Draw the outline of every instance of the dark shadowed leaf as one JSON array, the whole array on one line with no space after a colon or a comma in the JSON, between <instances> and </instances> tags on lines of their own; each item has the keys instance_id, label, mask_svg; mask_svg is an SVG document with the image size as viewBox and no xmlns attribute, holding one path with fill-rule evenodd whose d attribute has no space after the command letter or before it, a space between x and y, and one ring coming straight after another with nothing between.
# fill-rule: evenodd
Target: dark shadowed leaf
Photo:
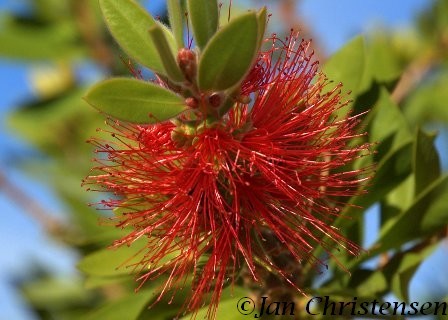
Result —
<instances>
[{"instance_id":1,"label":"dark shadowed leaf","mask_svg":"<svg viewBox=\"0 0 448 320\"><path fill-rule=\"evenodd\" d=\"M403 143L404 140L408 140L412 138L412 135L408 124L404 116L397 105L392 100L387 90L383 87L381 87L378 101L372 111L374 116L373 121L371 121L371 125L369 137L372 142L380 143L387 138L394 134L394 140L391 146L392 149L394 145L398 146Z\"/></svg>"},{"instance_id":2,"label":"dark shadowed leaf","mask_svg":"<svg viewBox=\"0 0 448 320\"><path fill-rule=\"evenodd\" d=\"M391 289L396 296L403 301L409 301L409 284L418 268L433 251L437 246L437 244L432 244L418 250L412 250L401 253L397 253L387 264L383 271L391 285Z\"/></svg>"},{"instance_id":3,"label":"dark shadowed leaf","mask_svg":"<svg viewBox=\"0 0 448 320\"><path fill-rule=\"evenodd\" d=\"M77 41L76 25L71 21L63 21L51 25L39 27L31 26L13 21L1 21L2 25L0 31L0 55L5 57L17 59L41 60L45 59L58 60L65 58L71 58L85 54L86 50Z\"/></svg>"},{"instance_id":4,"label":"dark shadowed leaf","mask_svg":"<svg viewBox=\"0 0 448 320\"><path fill-rule=\"evenodd\" d=\"M359 296L380 296L387 291L388 285L387 281L384 275L381 271L375 271L363 269L357 269L353 274L349 282L349 286L354 288Z\"/></svg>"},{"instance_id":5,"label":"dark shadowed leaf","mask_svg":"<svg viewBox=\"0 0 448 320\"><path fill-rule=\"evenodd\" d=\"M381 199L393 189L399 185L411 172L412 168L411 166L412 150L412 141L406 141L402 145L384 156L379 162L376 168L377 170L370 183L369 192L365 195L356 196L354 200L355 203L364 207L368 207Z\"/></svg>"},{"instance_id":6,"label":"dark shadowed leaf","mask_svg":"<svg viewBox=\"0 0 448 320\"><path fill-rule=\"evenodd\" d=\"M435 147L434 142L436 135L428 134L420 130L417 131L416 143L414 149L414 163L415 185L415 194L416 196L439 177L441 172L439 156Z\"/></svg>"}]
</instances>

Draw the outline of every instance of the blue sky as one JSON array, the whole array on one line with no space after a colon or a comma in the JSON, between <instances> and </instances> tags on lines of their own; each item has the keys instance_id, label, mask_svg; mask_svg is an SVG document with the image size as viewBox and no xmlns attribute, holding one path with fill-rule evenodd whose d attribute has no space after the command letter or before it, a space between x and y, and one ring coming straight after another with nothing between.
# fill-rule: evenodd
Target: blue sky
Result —
<instances>
[{"instance_id":1,"label":"blue sky","mask_svg":"<svg viewBox=\"0 0 448 320\"><path fill-rule=\"evenodd\" d=\"M25 308L18 294L13 291L9 282L11 277L26 274L28 265L37 261L47 266L57 274L62 276L76 272L74 266L76 256L47 238L42 229L15 204L11 203L0 191L0 208L4 216L0 225L0 305L0 319L29 320L35 319ZM301 14L312 27L327 52L333 52L351 37L365 31L370 27L380 24L392 28L406 28L417 12L430 4L431 0L340 0L336 1L326 0L304 0L300 8ZM0 87L1 91L0 110L0 168L14 184L18 185L32 197L39 200L52 212L61 212L64 208L57 201L49 188L27 177L16 169L11 163L14 153L28 152L31 157L39 155L3 129L5 114L27 97L32 97L32 92L27 81L26 66L0 59ZM9 10L26 6L27 0L0 0L0 10ZM432 272L424 271L430 282L437 284L437 278L443 275L441 268L428 267ZM440 249L433 257L435 265L441 264L446 253ZM413 284L416 291L424 292L429 289L420 283ZM154 10L161 7L160 1L149 1L149 7Z\"/></svg>"}]
</instances>

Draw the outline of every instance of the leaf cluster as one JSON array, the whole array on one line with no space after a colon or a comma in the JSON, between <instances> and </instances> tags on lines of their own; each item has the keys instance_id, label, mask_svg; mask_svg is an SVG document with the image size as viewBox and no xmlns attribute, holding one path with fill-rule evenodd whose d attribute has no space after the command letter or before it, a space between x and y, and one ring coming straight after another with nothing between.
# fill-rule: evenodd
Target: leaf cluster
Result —
<instances>
[{"instance_id":1,"label":"leaf cluster","mask_svg":"<svg viewBox=\"0 0 448 320\"><path fill-rule=\"evenodd\" d=\"M197 86L204 92L225 92L230 98L252 63L261 38L262 12L245 13L226 24L220 24L215 1L189 1L180 11L177 1L168 1L169 19L171 30L150 16L133 1L100 1L100 7L96 1L34 0L35 10L31 16L12 15L4 18L0 39L0 56L37 65L42 59L51 64L51 76L31 70L33 86L38 94L35 100L23 103L7 120L11 129L41 152L41 158L23 158L17 161L28 173L51 185L65 205L69 222L60 232L53 231L51 235L80 256L79 268L84 275L61 281L46 273L37 273L21 282L20 287L31 308L43 319L172 319L183 302L182 292L172 301L163 301L149 309L161 290L161 281L148 282L138 294L134 294L135 280L141 270L121 267L130 257L136 258L142 243L112 251L104 248L127 231L98 225L98 217L107 222L107 215L85 205L95 200L78 185L90 168L91 148L85 142L103 120L81 100L86 91L85 83L76 77L79 60L87 61L115 77L97 85L87 93L87 101L105 113L134 122L148 121L150 113L158 120L167 120L187 110L184 91L174 93L143 80L129 79L129 73L119 58L123 54L115 43L115 39L128 56L178 87L188 81L177 65L177 49L188 45L184 39L185 30L184 9L188 10L192 29L198 48ZM359 258L335 250L334 255L347 271L342 270L332 261L325 280L310 266L302 271L304 291L311 294L328 295L335 299L383 299L391 293L404 302L410 299L409 285L419 268L443 240L448 222L448 179L439 158L447 152L436 148L436 133L430 130L436 126L446 132L448 120L447 96L448 77L446 39L448 32L446 1L440 0L422 15L412 33L403 35L383 30L366 38L356 37L323 64L323 71L330 80L343 83L351 101L347 106L355 115L371 110L363 116L363 126L369 135L362 139L374 143L374 153L361 158L353 166L374 165L376 173L369 183L367 195L354 196L335 224L351 241L366 243L366 231L371 229L369 208L377 208L379 224L377 236ZM241 319L235 308L237 299L255 292L242 281L224 291L217 317L221 319ZM198 320L206 315L206 306L198 314ZM325 259L320 249L316 248L315 254ZM101 9L108 24L101 23ZM296 297L301 304L307 299ZM114 39L108 36L109 29Z\"/></svg>"}]
</instances>

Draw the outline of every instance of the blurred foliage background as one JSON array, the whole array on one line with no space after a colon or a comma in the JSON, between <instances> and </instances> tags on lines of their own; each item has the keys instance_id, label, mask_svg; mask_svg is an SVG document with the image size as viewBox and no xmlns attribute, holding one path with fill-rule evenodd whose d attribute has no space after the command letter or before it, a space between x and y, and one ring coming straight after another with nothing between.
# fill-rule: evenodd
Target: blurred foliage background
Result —
<instances>
[{"instance_id":1,"label":"blurred foliage background","mask_svg":"<svg viewBox=\"0 0 448 320\"><path fill-rule=\"evenodd\" d=\"M116 269L129 255L129 251L109 251L104 249L123 232L99 225L98 218L102 213L86 205L100 196L86 192L80 186L81 179L87 175L91 166L92 148L86 141L104 121L103 117L84 103L82 97L88 85L101 78L119 75L130 76L127 58L113 41L103 24L97 2L92 0L30 0L25 8L0 15L0 56L4 72L9 72L5 62L26 69L32 95L24 95L14 108L2 113L4 130L24 141L34 149L9 153L7 146L1 150L0 193L3 198L24 210L57 243L73 253L70 261L79 260L80 274L57 275L47 265L31 260L27 263L26 272L19 272L11 281L26 302L30 319L171 319L176 313L176 301L170 306L163 303L148 311L145 307L150 303L157 286L150 285L134 296L135 283L129 269ZM355 240L370 249L370 254L357 259L341 256L352 277L330 264L330 271L321 276L310 269L305 281L311 292L349 299L354 296L398 301L415 300L442 301L448 297L448 277L444 270L448 261L446 243L448 216L448 180L444 174L447 168L448 88L448 0L428 1L427 9L418 15L412 28L404 31L391 30L384 27L372 28L364 38L356 38L330 57L307 17L300 17L300 1L233 1L233 12L245 10L248 5L268 5L271 12L270 31L286 36L291 28L302 30L303 38L313 38L316 53L330 79L341 81L351 91L352 107L356 113L371 109L365 120L370 140L377 142L377 153L374 160L378 166L372 189L367 197L351 201L371 210L359 210L350 214L357 217L341 227ZM59 199L58 212L52 213L34 190L16 183L8 173L11 169L20 171L41 182ZM431 270L443 278L429 284L431 291L411 292L409 286L420 266L435 252L444 258L431 265ZM228 320L235 313L233 300L222 301L221 312ZM161 20L166 21L163 1L153 1L151 5L160 15ZM2 210L2 219L8 219L9 212L7 207ZM434 144L435 131L440 132L437 149ZM22 233L19 224L14 232ZM430 281L422 275L420 282Z\"/></svg>"}]
</instances>

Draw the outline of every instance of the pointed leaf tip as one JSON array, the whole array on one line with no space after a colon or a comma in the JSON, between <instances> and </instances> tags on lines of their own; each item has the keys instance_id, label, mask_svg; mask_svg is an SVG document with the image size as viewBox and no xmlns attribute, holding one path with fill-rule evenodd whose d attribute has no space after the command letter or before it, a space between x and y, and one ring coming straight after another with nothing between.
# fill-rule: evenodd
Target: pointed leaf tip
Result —
<instances>
[{"instance_id":1,"label":"pointed leaf tip","mask_svg":"<svg viewBox=\"0 0 448 320\"><path fill-rule=\"evenodd\" d=\"M149 28L149 35L151 38L160 58L162 62L167 75L172 81L177 82L182 82L184 79L183 75L178 65L170 47L162 28L156 24Z\"/></svg>"},{"instance_id":2,"label":"pointed leaf tip","mask_svg":"<svg viewBox=\"0 0 448 320\"><path fill-rule=\"evenodd\" d=\"M219 20L218 0L187 0L188 12L189 18L191 21L194 37L197 44L201 49L205 47L210 38L214 35L218 28Z\"/></svg>"},{"instance_id":3,"label":"pointed leaf tip","mask_svg":"<svg viewBox=\"0 0 448 320\"><path fill-rule=\"evenodd\" d=\"M158 54L157 50L148 34L149 28L155 25L160 25L164 32L168 42L174 52L176 48L176 43L173 35L166 27L154 20L154 18L133 0L99 0L102 12L107 25L112 35L121 47L131 58L136 60L143 65L158 73L166 74L163 64Z\"/></svg>"},{"instance_id":4,"label":"pointed leaf tip","mask_svg":"<svg viewBox=\"0 0 448 320\"><path fill-rule=\"evenodd\" d=\"M264 35L266 30L267 24L267 10L266 6L264 6L257 12L258 26L258 44L257 49L259 50L262 44L264 39Z\"/></svg>"},{"instance_id":5,"label":"pointed leaf tip","mask_svg":"<svg viewBox=\"0 0 448 320\"><path fill-rule=\"evenodd\" d=\"M90 89L85 96L85 100L95 108L117 119L134 123L153 123L167 120L186 110L183 99L171 91L152 83L139 80L122 78L115 78L101 82Z\"/></svg>"},{"instance_id":6,"label":"pointed leaf tip","mask_svg":"<svg viewBox=\"0 0 448 320\"><path fill-rule=\"evenodd\" d=\"M257 13L251 12L238 17L231 21L217 32L204 49L202 56L199 62L198 75L199 73L199 87L203 90L226 90L239 84L250 69L256 56L259 40L259 31Z\"/></svg>"}]
</instances>

